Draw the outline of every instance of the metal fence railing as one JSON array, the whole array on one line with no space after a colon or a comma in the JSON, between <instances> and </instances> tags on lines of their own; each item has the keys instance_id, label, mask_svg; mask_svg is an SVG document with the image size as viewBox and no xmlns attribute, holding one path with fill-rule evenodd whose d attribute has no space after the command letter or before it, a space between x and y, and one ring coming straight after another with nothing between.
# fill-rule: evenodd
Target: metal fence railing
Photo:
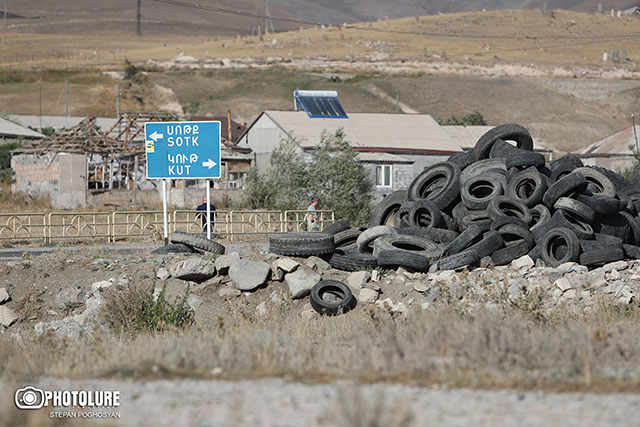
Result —
<instances>
[{"instance_id":1,"label":"metal fence railing","mask_svg":"<svg viewBox=\"0 0 640 427\"><path fill-rule=\"evenodd\" d=\"M0 241L35 241L40 240L46 243L62 240L104 240L114 242L129 239L141 239L162 240L163 232L163 211L120 211L116 212L54 212L46 214L42 213L0 213ZM230 239L252 236L267 236L276 233L307 230L307 211L301 210L282 211L268 210L253 211L245 210L233 210L229 211L211 211L212 232L219 237ZM191 233L206 233L206 212L193 210L175 210L168 213L168 232L179 231ZM329 210L316 210L320 230L335 221L334 211Z\"/></svg>"}]
</instances>

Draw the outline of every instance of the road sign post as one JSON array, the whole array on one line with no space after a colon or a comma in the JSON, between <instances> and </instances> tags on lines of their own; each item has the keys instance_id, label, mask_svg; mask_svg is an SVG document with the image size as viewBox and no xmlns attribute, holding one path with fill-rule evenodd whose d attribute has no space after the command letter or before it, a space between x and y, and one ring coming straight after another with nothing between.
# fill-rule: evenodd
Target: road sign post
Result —
<instances>
[{"instance_id":1,"label":"road sign post","mask_svg":"<svg viewBox=\"0 0 640 427\"><path fill-rule=\"evenodd\" d=\"M221 177L221 123L217 121L202 121L198 122L145 122L145 148L147 163L147 179L162 179L164 229L165 245L168 241L167 218L166 179L205 179L206 185L206 220L207 238L211 239L210 220L210 196L209 179Z\"/></svg>"}]
</instances>

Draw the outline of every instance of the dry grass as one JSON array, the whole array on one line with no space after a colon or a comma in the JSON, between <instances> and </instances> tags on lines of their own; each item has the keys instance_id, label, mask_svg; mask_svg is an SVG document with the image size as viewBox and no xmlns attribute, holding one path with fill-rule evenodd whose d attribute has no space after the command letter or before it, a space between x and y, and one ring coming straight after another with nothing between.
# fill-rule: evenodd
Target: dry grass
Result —
<instances>
[{"instance_id":1,"label":"dry grass","mask_svg":"<svg viewBox=\"0 0 640 427\"><path fill-rule=\"evenodd\" d=\"M84 341L71 343L51 338L13 340L5 335L0 338L0 376L9 380L23 381L39 376L60 376L76 378L117 376L132 377L183 376L203 378L213 377L221 367L223 379L281 377L314 382L348 378L363 382L378 381L418 383L453 387L506 388L544 388L554 390L640 391L640 310L636 307L624 310L606 307L592 314L573 316L563 313L542 318L528 307L505 306L496 312L460 309L448 306L400 317L375 310L367 310L338 317L304 319L288 304L273 308L267 317L257 318L254 305L233 302L228 304L223 314L178 333L140 334L133 338L129 334L117 335L105 328Z\"/></svg>"}]
</instances>

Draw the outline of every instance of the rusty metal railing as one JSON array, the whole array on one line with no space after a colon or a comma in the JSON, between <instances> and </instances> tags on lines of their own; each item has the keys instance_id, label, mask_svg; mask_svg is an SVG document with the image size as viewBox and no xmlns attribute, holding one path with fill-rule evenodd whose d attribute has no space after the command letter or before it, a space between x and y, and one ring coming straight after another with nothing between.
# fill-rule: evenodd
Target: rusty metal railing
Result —
<instances>
[{"instance_id":1,"label":"rusty metal railing","mask_svg":"<svg viewBox=\"0 0 640 427\"><path fill-rule=\"evenodd\" d=\"M46 214L42 213L0 213L0 241L16 242L41 240L45 243L51 243L55 240L105 240L109 242L133 238L142 239L161 240L163 235L163 211L121 211L119 212L54 212ZM246 236L267 236L278 233L292 231L306 231L308 211L304 210L279 211L273 210L250 211L246 210L235 210L231 211L212 211L213 233L218 236L230 239ZM190 233L205 233L206 212L193 210L175 210L168 213L168 231L182 231ZM334 212L329 210L317 210L319 230L336 221Z\"/></svg>"}]
</instances>

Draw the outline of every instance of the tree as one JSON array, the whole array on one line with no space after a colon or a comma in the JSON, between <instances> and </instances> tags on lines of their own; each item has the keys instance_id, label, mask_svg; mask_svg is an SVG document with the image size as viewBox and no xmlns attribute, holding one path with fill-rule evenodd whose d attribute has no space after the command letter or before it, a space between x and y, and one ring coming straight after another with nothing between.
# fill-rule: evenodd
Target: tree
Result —
<instances>
[{"instance_id":1,"label":"tree","mask_svg":"<svg viewBox=\"0 0 640 427\"><path fill-rule=\"evenodd\" d=\"M259 174L254 167L250 171L245 181L244 204L253 209L306 209L312 197L319 197L322 208L334 210L337 218L349 221L354 224L364 224L369 221L372 185L367 172L362 164L356 160L357 153L346 140L344 130L340 129L333 134L323 133L319 144L312 153L301 153L295 140L284 140L271 154L271 168L264 174Z\"/></svg>"},{"instance_id":2,"label":"tree","mask_svg":"<svg viewBox=\"0 0 640 427\"><path fill-rule=\"evenodd\" d=\"M474 112L466 115L459 119L453 114L449 119L445 120L439 119L437 121L440 125L447 126L468 126L485 125L487 124L484 118L480 112L474 109Z\"/></svg>"}]
</instances>

